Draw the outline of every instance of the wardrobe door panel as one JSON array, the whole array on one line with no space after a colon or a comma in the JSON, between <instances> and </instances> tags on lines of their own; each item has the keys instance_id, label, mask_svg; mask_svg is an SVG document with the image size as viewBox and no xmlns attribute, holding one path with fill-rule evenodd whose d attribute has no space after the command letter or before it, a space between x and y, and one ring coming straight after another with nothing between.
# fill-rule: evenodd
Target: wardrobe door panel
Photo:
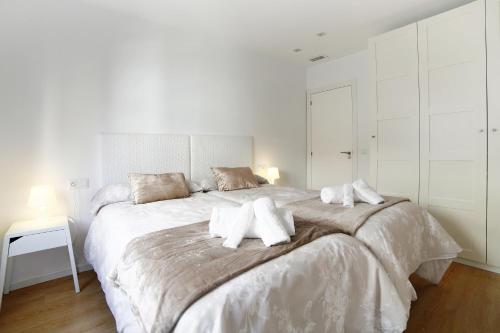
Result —
<instances>
[{"instance_id":1,"label":"wardrobe door panel","mask_svg":"<svg viewBox=\"0 0 500 333\"><path fill-rule=\"evenodd\" d=\"M420 141L421 151L420 180L420 203L429 209L464 249L461 256L467 259L486 262L486 165L487 161L486 108L486 67L484 1L477 1L472 3L422 21L418 23L420 82Z\"/></svg>"},{"instance_id":2,"label":"wardrobe door panel","mask_svg":"<svg viewBox=\"0 0 500 333\"><path fill-rule=\"evenodd\" d=\"M479 48L484 48L484 19L481 26L477 24L469 25L471 17L467 9L460 7L424 21L426 25L428 53L428 66L435 69L466 61L474 61L478 56L476 50ZM472 4L476 7L482 7L484 12L484 4Z\"/></svg>"},{"instance_id":3,"label":"wardrobe door panel","mask_svg":"<svg viewBox=\"0 0 500 333\"><path fill-rule=\"evenodd\" d=\"M377 190L381 193L389 195L400 195L400 193L404 193L414 185L414 169L411 163L404 161L387 161L381 160L379 162L379 166L377 170Z\"/></svg>"},{"instance_id":4,"label":"wardrobe door panel","mask_svg":"<svg viewBox=\"0 0 500 333\"><path fill-rule=\"evenodd\" d=\"M414 125L409 118L405 117L404 118L388 119L379 122L378 129L379 136L378 141L379 150L378 151L379 161L395 161L400 160L407 161L412 159L411 152L406 149L406 147L411 146L413 138L405 134L409 131L413 131Z\"/></svg>"},{"instance_id":5,"label":"wardrobe door panel","mask_svg":"<svg viewBox=\"0 0 500 333\"><path fill-rule=\"evenodd\" d=\"M372 120L371 133L370 168L371 183L381 194L409 197L413 202L418 202L419 170L419 110L417 28L415 23L372 39L369 43L370 59L370 99Z\"/></svg>"},{"instance_id":6,"label":"wardrobe door panel","mask_svg":"<svg viewBox=\"0 0 500 333\"><path fill-rule=\"evenodd\" d=\"M476 75L477 67L477 62L467 62L461 64L430 70L428 75L429 107L430 114L443 113L448 113L464 111L472 111L477 105L477 91L469 89L473 85L483 85L486 83L479 81L480 77Z\"/></svg>"},{"instance_id":7,"label":"wardrobe door panel","mask_svg":"<svg viewBox=\"0 0 500 333\"><path fill-rule=\"evenodd\" d=\"M488 222L487 245L487 264L500 267L500 0L486 0L486 21L488 72L488 123L489 127L488 132L489 139L488 146Z\"/></svg>"},{"instance_id":8,"label":"wardrobe door panel","mask_svg":"<svg viewBox=\"0 0 500 333\"><path fill-rule=\"evenodd\" d=\"M429 160L442 160L440 159L463 161L475 160L477 151L475 141L477 134L476 130L469 125L474 122L473 113L469 112L457 112L455 113L444 113L430 114L428 123L429 125L429 140L432 144L429 147Z\"/></svg>"},{"instance_id":9,"label":"wardrobe door panel","mask_svg":"<svg viewBox=\"0 0 500 333\"><path fill-rule=\"evenodd\" d=\"M402 76L389 80L379 81L377 84L377 94L378 98L377 103L377 109L381 111L386 117L393 116L395 117L400 116L408 119L415 113L415 109L405 105L418 105L418 95L415 91L415 82L406 76Z\"/></svg>"},{"instance_id":10,"label":"wardrobe door panel","mask_svg":"<svg viewBox=\"0 0 500 333\"><path fill-rule=\"evenodd\" d=\"M432 207L442 207L446 208L474 210L474 193L469 190L474 186L474 178L475 164L472 162L465 162L449 160L447 161L439 161L435 160L430 162L429 167L429 192L433 194L429 199L429 205ZM463 179L459 183L455 179Z\"/></svg>"},{"instance_id":11,"label":"wardrobe door panel","mask_svg":"<svg viewBox=\"0 0 500 333\"><path fill-rule=\"evenodd\" d=\"M470 222L476 218L476 215L473 210L463 210L440 207L433 207L432 214L455 240L459 244L470 253L484 253L484 230L480 230L479 228L470 228ZM471 260L480 261L474 257L460 255L464 258Z\"/></svg>"},{"instance_id":12,"label":"wardrobe door panel","mask_svg":"<svg viewBox=\"0 0 500 333\"><path fill-rule=\"evenodd\" d=\"M408 76L409 70L415 67L414 61L416 54L416 23L411 25L398 29L377 37L371 41L375 49L375 55L376 75L378 81L391 80L400 77Z\"/></svg>"}]
</instances>

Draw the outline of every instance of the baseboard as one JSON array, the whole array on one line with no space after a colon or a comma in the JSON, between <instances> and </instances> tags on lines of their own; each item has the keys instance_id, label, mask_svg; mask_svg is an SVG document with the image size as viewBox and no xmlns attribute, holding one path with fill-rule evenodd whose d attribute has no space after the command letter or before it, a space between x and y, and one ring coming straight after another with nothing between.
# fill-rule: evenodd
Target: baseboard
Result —
<instances>
[{"instance_id":1,"label":"baseboard","mask_svg":"<svg viewBox=\"0 0 500 333\"><path fill-rule=\"evenodd\" d=\"M71 269L67 269L65 270L51 273L34 277L24 280L12 282L10 286L10 291L26 287L40 283L46 282L55 279L63 277L72 275ZM92 266L86 263L85 264L77 265L77 271L82 272L92 270Z\"/></svg>"},{"instance_id":2,"label":"baseboard","mask_svg":"<svg viewBox=\"0 0 500 333\"><path fill-rule=\"evenodd\" d=\"M477 268L492 272L499 274L500 274L500 267L496 267L480 263L465 259L461 258L456 258L454 261L459 263Z\"/></svg>"}]
</instances>

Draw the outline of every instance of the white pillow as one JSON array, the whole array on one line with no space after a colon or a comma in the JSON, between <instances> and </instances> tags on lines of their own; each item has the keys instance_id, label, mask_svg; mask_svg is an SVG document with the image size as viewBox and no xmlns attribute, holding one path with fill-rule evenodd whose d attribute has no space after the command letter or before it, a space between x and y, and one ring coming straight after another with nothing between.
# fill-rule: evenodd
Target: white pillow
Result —
<instances>
[{"instance_id":1,"label":"white pillow","mask_svg":"<svg viewBox=\"0 0 500 333\"><path fill-rule=\"evenodd\" d=\"M218 189L218 187L216 183L214 178L212 177L213 178L209 178L201 180L200 184L202 188L203 192L213 191Z\"/></svg>"},{"instance_id":2,"label":"white pillow","mask_svg":"<svg viewBox=\"0 0 500 333\"><path fill-rule=\"evenodd\" d=\"M199 192L203 191L203 188L200 183L193 181L187 181L187 184L190 192L192 193Z\"/></svg>"},{"instance_id":3,"label":"white pillow","mask_svg":"<svg viewBox=\"0 0 500 333\"><path fill-rule=\"evenodd\" d=\"M111 184L103 187L95 194L91 200L91 212L96 216L100 209L107 205L119 202L131 201L131 190L129 184Z\"/></svg>"}]
</instances>

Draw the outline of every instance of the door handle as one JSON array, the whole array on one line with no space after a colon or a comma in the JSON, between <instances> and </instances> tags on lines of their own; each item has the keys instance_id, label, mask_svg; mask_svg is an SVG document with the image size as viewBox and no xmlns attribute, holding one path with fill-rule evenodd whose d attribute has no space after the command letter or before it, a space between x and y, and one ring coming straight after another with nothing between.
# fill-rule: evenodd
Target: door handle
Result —
<instances>
[{"instance_id":1,"label":"door handle","mask_svg":"<svg viewBox=\"0 0 500 333\"><path fill-rule=\"evenodd\" d=\"M342 154L346 154L348 157L348 159L351 159L352 152L350 151L345 151L343 152L339 152Z\"/></svg>"}]
</instances>

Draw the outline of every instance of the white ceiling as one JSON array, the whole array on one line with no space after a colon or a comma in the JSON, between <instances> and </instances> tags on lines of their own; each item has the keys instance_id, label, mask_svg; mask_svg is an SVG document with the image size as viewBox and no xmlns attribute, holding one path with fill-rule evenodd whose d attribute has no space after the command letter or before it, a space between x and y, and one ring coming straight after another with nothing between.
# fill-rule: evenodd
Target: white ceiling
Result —
<instances>
[{"instance_id":1,"label":"white ceiling","mask_svg":"<svg viewBox=\"0 0 500 333\"><path fill-rule=\"evenodd\" d=\"M469 2L471 0L84 0L99 6L148 19L178 29L195 32L201 32L228 42L282 59L308 65L308 59L321 54L328 55L330 59L341 57L366 48L368 37L378 34ZM321 37L315 36L319 32L326 32L327 36ZM301 48L303 52L293 53L294 48Z\"/></svg>"}]
</instances>

